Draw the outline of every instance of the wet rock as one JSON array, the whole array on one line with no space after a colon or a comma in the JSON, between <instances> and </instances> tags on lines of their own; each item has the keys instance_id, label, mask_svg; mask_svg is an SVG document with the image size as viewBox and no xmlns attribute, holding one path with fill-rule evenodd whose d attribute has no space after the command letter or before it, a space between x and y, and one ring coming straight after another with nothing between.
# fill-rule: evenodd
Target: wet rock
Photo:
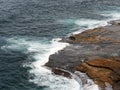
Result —
<instances>
[{"instance_id":1,"label":"wet rock","mask_svg":"<svg viewBox=\"0 0 120 90\"><path fill-rule=\"evenodd\" d=\"M116 25L120 25L120 20L116 20L108 22L108 24Z\"/></svg>"},{"instance_id":2,"label":"wet rock","mask_svg":"<svg viewBox=\"0 0 120 90\"><path fill-rule=\"evenodd\" d=\"M74 41L76 38L74 36L70 36L69 39Z\"/></svg>"},{"instance_id":3,"label":"wet rock","mask_svg":"<svg viewBox=\"0 0 120 90\"><path fill-rule=\"evenodd\" d=\"M57 68L52 68L52 72L57 75L59 75L72 79L72 76L70 72Z\"/></svg>"}]
</instances>

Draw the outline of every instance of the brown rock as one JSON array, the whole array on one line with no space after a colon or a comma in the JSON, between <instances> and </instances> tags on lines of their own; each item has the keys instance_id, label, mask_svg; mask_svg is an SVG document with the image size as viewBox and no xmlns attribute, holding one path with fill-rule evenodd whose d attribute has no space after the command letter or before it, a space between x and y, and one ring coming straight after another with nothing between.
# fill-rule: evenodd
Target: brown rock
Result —
<instances>
[{"instance_id":1,"label":"brown rock","mask_svg":"<svg viewBox=\"0 0 120 90\"><path fill-rule=\"evenodd\" d=\"M102 88L105 88L105 84L106 82L111 84L112 86L113 84L113 88L119 87L120 89L120 86L116 85L119 80L120 82L120 74L118 73L120 69L120 62L118 61L113 60L109 59L101 58L96 59L87 61L84 63L76 67L76 70L87 73L95 82L96 83Z\"/></svg>"},{"instance_id":2,"label":"brown rock","mask_svg":"<svg viewBox=\"0 0 120 90\"><path fill-rule=\"evenodd\" d=\"M97 67L106 68L110 69L116 73L118 73L120 76L120 71L119 73L120 67L120 62L119 62L115 60L110 59L98 58L99 59L95 59L91 61L89 61L85 62L89 65L91 65Z\"/></svg>"},{"instance_id":3,"label":"brown rock","mask_svg":"<svg viewBox=\"0 0 120 90\"><path fill-rule=\"evenodd\" d=\"M95 44L100 43L120 43L120 39L116 39L117 37L114 39L112 35L114 35L115 38L115 32L110 30L106 30L105 28L101 27L99 28L91 29L83 32L79 34L74 35L69 37L69 41L67 42L74 43L79 43L83 42L88 43L97 43Z\"/></svg>"}]
</instances>

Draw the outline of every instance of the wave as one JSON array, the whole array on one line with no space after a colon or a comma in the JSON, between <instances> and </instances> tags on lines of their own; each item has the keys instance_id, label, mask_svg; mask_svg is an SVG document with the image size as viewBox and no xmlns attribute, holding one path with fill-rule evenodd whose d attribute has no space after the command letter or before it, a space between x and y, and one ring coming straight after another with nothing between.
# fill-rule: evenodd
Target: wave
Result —
<instances>
[{"instance_id":1,"label":"wave","mask_svg":"<svg viewBox=\"0 0 120 90\"><path fill-rule=\"evenodd\" d=\"M81 87L77 81L73 78L74 79L69 79L65 77L56 75L53 74L50 69L45 67L44 64L48 62L49 58L49 55L56 53L57 53L57 51L62 49L69 45L70 44L66 43L57 42L61 39L53 39L53 40L49 42L50 41L46 41L47 43L38 40L36 41L30 39L30 40L25 38L15 37L11 38L5 40L10 44L3 46L2 45L2 49L7 50L12 50L21 51L30 56L29 57L30 59L31 57L34 61L23 64L23 67L31 67L30 71L29 69L30 76L32 76L32 79L28 80L31 82L35 83L36 85L45 87L45 90L82 90L80 89Z\"/></svg>"},{"instance_id":2,"label":"wave","mask_svg":"<svg viewBox=\"0 0 120 90\"><path fill-rule=\"evenodd\" d=\"M57 41L61 39L54 39L50 42L52 43L46 46L46 44L44 45L43 43L42 45L40 44L39 48L41 45L42 49L48 49L46 50L42 53L42 54L38 52L39 53L36 53L33 57L36 61L31 64L30 66L32 69L31 68L30 73L35 75L33 80L32 78L30 81L31 82L33 82L37 84L38 85L46 86L48 87L47 90L79 90L80 88L79 84L73 79L68 79L64 77L55 75L52 74L51 70L50 70L43 65L48 62L49 58L50 55L56 53L57 53L58 50L60 50L69 45L70 44L65 43L61 43ZM32 47L28 50L31 52ZM35 50L35 45L34 48Z\"/></svg>"},{"instance_id":3,"label":"wave","mask_svg":"<svg viewBox=\"0 0 120 90\"><path fill-rule=\"evenodd\" d=\"M95 87L95 90L99 90L97 85L92 82L94 81L87 79L89 83L83 86L82 87L82 82L81 80L77 75L73 74L73 78L71 79L69 79L65 77L53 74L50 69L44 66L44 64L48 62L49 58L50 55L56 53L60 50L64 48L70 44L66 43L57 42L61 39L53 39L51 42L47 41L47 43L40 40L41 41L36 41L29 39L17 37L13 37L13 38L6 39L6 40L9 44L2 46L2 49L7 50L9 50L20 51L30 56L28 57L32 59L35 61L25 63L24 62L23 67L31 67L30 71L29 69L30 76L33 79L29 79L29 82L32 82L39 86L41 86L45 88L45 90L94 90Z\"/></svg>"},{"instance_id":4,"label":"wave","mask_svg":"<svg viewBox=\"0 0 120 90\"><path fill-rule=\"evenodd\" d=\"M68 36L72 34L77 34L80 33L88 29L92 29L92 28L95 28L100 26L106 26L107 25L107 22L108 20L95 20L95 19L87 19L87 18L77 19L77 20L76 19L65 19L65 20L59 20L57 22L62 23L62 24L74 24L74 25L78 25L76 27L78 27L78 30L76 30L76 28L74 28L75 29L75 31L73 31L73 32L68 34ZM80 28L80 29L79 29Z\"/></svg>"},{"instance_id":5,"label":"wave","mask_svg":"<svg viewBox=\"0 0 120 90\"><path fill-rule=\"evenodd\" d=\"M80 18L76 19L68 19L58 20L57 22L61 24L76 25L75 28L73 28L71 33L68 34L68 36L72 34L77 34L89 29L91 29L103 26L105 26L111 24L107 22L120 19L120 14L119 10L120 12L120 7L113 7L112 10L99 11L96 13L102 17L103 17L105 18L97 19L86 18L82 18L78 19Z\"/></svg>"},{"instance_id":6,"label":"wave","mask_svg":"<svg viewBox=\"0 0 120 90\"><path fill-rule=\"evenodd\" d=\"M102 15L106 17L108 17L109 22L111 20L116 20L120 19L120 12L116 11L106 11L101 14Z\"/></svg>"},{"instance_id":7,"label":"wave","mask_svg":"<svg viewBox=\"0 0 120 90\"><path fill-rule=\"evenodd\" d=\"M88 29L91 29L102 26L106 26L107 24L106 20L101 20L87 19L83 19L75 21L76 24L82 27L83 27L83 28L80 29L74 32L71 33L73 34L77 34L82 32ZM83 26L84 26L86 27L84 28Z\"/></svg>"}]
</instances>

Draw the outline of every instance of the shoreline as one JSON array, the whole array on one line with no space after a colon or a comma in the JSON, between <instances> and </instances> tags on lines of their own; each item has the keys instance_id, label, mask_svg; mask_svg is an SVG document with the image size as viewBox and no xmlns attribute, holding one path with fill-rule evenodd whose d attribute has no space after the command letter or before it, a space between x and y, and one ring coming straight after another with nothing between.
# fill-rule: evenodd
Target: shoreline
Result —
<instances>
[{"instance_id":1,"label":"shoreline","mask_svg":"<svg viewBox=\"0 0 120 90\"><path fill-rule=\"evenodd\" d=\"M89 29L78 34L75 34L69 37L63 38L61 42L66 42L70 44L70 46L68 46L62 50L57 53L50 55L49 60L49 62L45 65L51 68L58 68L62 69L67 70L73 73L73 72L78 71L86 73L90 78L104 90L105 90L105 87L110 84L111 85L113 86L113 90L119 90L115 88L120 86L118 82L117 84L116 81L120 82L119 81L120 79L120 75L118 70L120 69L119 61L120 55L120 45L119 47L120 41L120 20L115 20L108 22L108 25L92 29ZM109 64L111 65L111 67L107 67L106 63L108 63L108 60L110 64L112 62L113 65ZM105 66L101 66L101 62L105 61ZM94 70L97 72L91 72L91 70L94 71ZM105 78L100 78L105 75ZM98 73L101 73L101 75L96 74ZM108 77L110 75L113 77ZM113 67L116 67L114 70ZM62 71L59 73L63 73ZM98 80L95 79L98 78ZM86 65L87 62L87 67ZM55 74L55 71L54 72ZM105 72L102 72L103 71ZM114 75L111 75L112 74ZM109 84L106 84L107 83Z\"/></svg>"}]
</instances>

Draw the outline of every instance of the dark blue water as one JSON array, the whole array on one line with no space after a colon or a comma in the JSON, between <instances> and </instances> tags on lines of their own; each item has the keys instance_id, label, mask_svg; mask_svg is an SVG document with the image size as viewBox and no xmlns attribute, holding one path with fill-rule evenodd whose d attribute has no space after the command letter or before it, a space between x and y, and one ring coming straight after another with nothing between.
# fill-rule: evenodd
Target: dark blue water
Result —
<instances>
[{"instance_id":1,"label":"dark blue water","mask_svg":"<svg viewBox=\"0 0 120 90\"><path fill-rule=\"evenodd\" d=\"M52 44L54 44L50 41L55 38L60 38L65 36L75 31L76 31L92 27L99 25L101 25L101 23L108 21L106 20L119 19L120 17L120 1L118 0L64 0L0 0L0 90L66 90L70 90L67 88L63 88L64 86L68 87L66 83L62 85L57 83L54 88L50 86L54 86L54 83L59 81L52 80L55 82L48 80L47 84L44 80L48 76L46 75L39 76L40 73L37 73L36 68L37 63L33 64L37 60L41 60L46 57L46 53L50 51L49 49L51 48ZM57 84L62 86L57 89ZM73 90L78 90L74 88ZM65 80L61 81L63 83L64 81ZM41 58L37 57L40 56ZM50 77L49 74L48 77ZM39 66L39 61L38 64Z\"/></svg>"}]
</instances>

